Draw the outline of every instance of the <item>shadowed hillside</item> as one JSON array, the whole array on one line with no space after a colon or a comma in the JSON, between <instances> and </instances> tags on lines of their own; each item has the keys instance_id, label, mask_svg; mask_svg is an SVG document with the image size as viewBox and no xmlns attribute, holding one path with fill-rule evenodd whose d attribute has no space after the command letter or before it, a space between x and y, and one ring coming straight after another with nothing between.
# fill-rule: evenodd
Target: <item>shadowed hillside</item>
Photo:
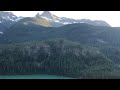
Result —
<instances>
[{"instance_id":1,"label":"shadowed hillside","mask_svg":"<svg viewBox=\"0 0 120 90\"><path fill-rule=\"evenodd\" d=\"M98 49L90 47L91 48L86 48L78 43L65 40L61 39L58 39L54 40L50 40L38 42L29 42L17 44L8 44L0 45L0 73L1 75L18 74L43 74L60 75L68 77L81 78L119 78L117 75L119 71L119 67L113 63L110 59L104 56Z\"/></svg>"}]
</instances>

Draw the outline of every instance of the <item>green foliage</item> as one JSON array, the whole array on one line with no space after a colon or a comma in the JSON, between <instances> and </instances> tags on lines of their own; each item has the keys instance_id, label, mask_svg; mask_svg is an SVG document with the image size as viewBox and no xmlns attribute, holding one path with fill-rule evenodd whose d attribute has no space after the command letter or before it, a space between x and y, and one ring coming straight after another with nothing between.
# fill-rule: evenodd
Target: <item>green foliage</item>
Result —
<instances>
[{"instance_id":1,"label":"green foliage","mask_svg":"<svg viewBox=\"0 0 120 90\"><path fill-rule=\"evenodd\" d=\"M0 45L0 74L3 75L22 74L43 74L60 75L69 77L82 78L105 78L111 74L108 74L114 71L119 69L119 67L115 66L113 62L102 54L96 49L92 48L87 48L83 46L78 43L69 41L62 39L56 39L54 40L50 39L52 40L36 41L23 43L13 44L8 44Z\"/></svg>"}]
</instances>

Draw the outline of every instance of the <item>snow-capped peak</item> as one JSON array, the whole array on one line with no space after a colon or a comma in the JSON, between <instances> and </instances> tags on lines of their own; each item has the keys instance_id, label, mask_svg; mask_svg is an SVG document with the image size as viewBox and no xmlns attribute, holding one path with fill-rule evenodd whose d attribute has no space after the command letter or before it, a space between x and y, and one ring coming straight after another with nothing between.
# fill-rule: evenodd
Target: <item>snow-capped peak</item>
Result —
<instances>
[{"instance_id":1,"label":"snow-capped peak","mask_svg":"<svg viewBox=\"0 0 120 90\"><path fill-rule=\"evenodd\" d=\"M8 28L13 25L13 24L23 18L19 17L18 17L11 12L1 11L0 12L0 24L1 22L3 26L7 28ZM0 31L4 31L2 30L0 30Z\"/></svg>"},{"instance_id":2,"label":"snow-capped peak","mask_svg":"<svg viewBox=\"0 0 120 90\"><path fill-rule=\"evenodd\" d=\"M41 15L43 17L49 20L57 21L57 18L60 18L54 15L48 11L44 11Z\"/></svg>"},{"instance_id":3,"label":"snow-capped peak","mask_svg":"<svg viewBox=\"0 0 120 90\"><path fill-rule=\"evenodd\" d=\"M7 21L14 21L12 22L16 21L15 22L23 18L18 17L11 12L9 12L1 11L0 14L0 19L2 22Z\"/></svg>"}]
</instances>

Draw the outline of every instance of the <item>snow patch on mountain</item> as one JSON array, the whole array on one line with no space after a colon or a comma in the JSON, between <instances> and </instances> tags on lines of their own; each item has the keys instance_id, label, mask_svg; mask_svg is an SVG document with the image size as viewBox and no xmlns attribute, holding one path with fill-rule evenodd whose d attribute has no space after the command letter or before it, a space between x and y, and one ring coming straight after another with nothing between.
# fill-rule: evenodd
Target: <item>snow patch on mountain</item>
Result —
<instances>
[{"instance_id":1,"label":"snow patch on mountain","mask_svg":"<svg viewBox=\"0 0 120 90\"><path fill-rule=\"evenodd\" d=\"M3 34L3 32L0 32L0 34Z\"/></svg>"},{"instance_id":2,"label":"snow patch on mountain","mask_svg":"<svg viewBox=\"0 0 120 90\"><path fill-rule=\"evenodd\" d=\"M69 22L63 22L63 24L72 24Z\"/></svg>"},{"instance_id":3,"label":"snow patch on mountain","mask_svg":"<svg viewBox=\"0 0 120 90\"><path fill-rule=\"evenodd\" d=\"M55 22L59 22L61 21L55 20Z\"/></svg>"},{"instance_id":4,"label":"snow patch on mountain","mask_svg":"<svg viewBox=\"0 0 120 90\"><path fill-rule=\"evenodd\" d=\"M25 25L28 25L28 23L26 22L22 23Z\"/></svg>"},{"instance_id":5,"label":"snow patch on mountain","mask_svg":"<svg viewBox=\"0 0 120 90\"><path fill-rule=\"evenodd\" d=\"M98 42L103 43L107 43L101 39L97 39Z\"/></svg>"},{"instance_id":6,"label":"snow patch on mountain","mask_svg":"<svg viewBox=\"0 0 120 90\"><path fill-rule=\"evenodd\" d=\"M19 21L24 18L19 17L13 21L17 22Z\"/></svg>"},{"instance_id":7,"label":"snow patch on mountain","mask_svg":"<svg viewBox=\"0 0 120 90\"><path fill-rule=\"evenodd\" d=\"M41 17L47 20L54 21L52 19L42 16Z\"/></svg>"},{"instance_id":8,"label":"snow patch on mountain","mask_svg":"<svg viewBox=\"0 0 120 90\"><path fill-rule=\"evenodd\" d=\"M16 20L12 19L8 16L8 20L14 21Z\"/></svg>"}]
</instances>

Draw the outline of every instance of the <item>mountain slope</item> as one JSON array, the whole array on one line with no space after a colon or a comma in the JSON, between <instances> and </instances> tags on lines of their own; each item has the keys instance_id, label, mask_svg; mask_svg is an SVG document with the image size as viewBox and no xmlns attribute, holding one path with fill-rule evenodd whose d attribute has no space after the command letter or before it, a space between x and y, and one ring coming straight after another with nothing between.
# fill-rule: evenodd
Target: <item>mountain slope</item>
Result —
<instances>
[{"instance_id":1,"label":"mountain slope","mask_svg":"<svg viewBox=\"0 0 120 90\"><path fill-rule=\"evenodd\" d=\"M0 23L0 32L2 32L2 33L8 29L4 24Z\"/></svg>"},{"instance_id":2,"label":"mountain slope","mask_svg":"<svg viewBox=\"0 0 120 90\"><path fill-rule=\"evenodd\" d=\"M17 24L21 23L25 25L33 24L38 25L40 25L46 27L51 27L51 26L48 21L40 17L36 17L38 16L31 18L32 17L25 18L21 20L18 22L17 23Z\"/></svg>"},{"instance_id":3,"label":"mountain slope","mask_svg":"<svg viewBox=\"0 0 120 90\"><path fill-rule=\"evenodd\" d=\"M59 75L76 78L98 78L102 79L107 78L120 78L116 75L120 72L119 69L119 67L113 63L110 59L106 57L102 54L97 49L90 47L91 48L86 48L82 46L78 43L65 40L61 39L57 39L59 40L50 40L38 42L31 42L15 44L8 44L0 45L0 73L1 75L5 75L16 74L14 75L21 74L44 74ZM115 73L112 72L117 72Z\"/></svg>"},{"instance_id":4,"label":"mountain slope","mask_svg":"<svg viewBox=\"0 0 120 90\"><path fill-rule=\"evenodd\" d=\"M73 24L67 25L60 27L54 28L56 27L43 27L43 26L31 23L32 24L25 25L22 23L18 23L18 25L15 25L9 29L5 33L0 35L0 43L19 43L28 41L39 40L43 40L59 38L63 38L69 40L78 42L85 46L89 46L98 48L105 56L110 58L112 60L117 64L120 63L120 59L119 61L120 55L120 28L118 27L106 27L94 26L87 24L83 23L79 24ZM24 18L23 20L25 20Z\"/></svg>"},{"instance_id":5,"label":"mountain slope","mask_svg":"<svg viewBox=\"0 0 120 90\"><path fill-rule=\"evenodd\" d=\"M15 38L16 40L17 42L21 42L22 39L23 41L23 37L24 35L24 39L29 40L35 37L41 40L41 38L39 37L43 36L43 38L65 38L70 40L79 41L81 43L86 44L92 44L92 45L96 44L96 43L101 45L104 44L113 45L117 42L120 46L119 33L120 35L120 28L104 27L97 26L93 26L88 24L83 23L75 24L65 25L65 26L54 28L56 27L43 27L43 26L39 20L41 20L41 18L36 20L35 18L24 18L12 26L3 36L4 38L9 40L14 41ZM45 24L46 26L50 24L49 23ZM20 33L24 33L23 34L21 37ZM16 36L18 32L18 34L20 35ZM16 39L21 39L20 41ZM42 23L44 24L43 21ZM13 36L14 38L12 38ZM44 33L41 33L42 32ZM26 37L28 38L25 38Z\"/></svg>"},{"instance_id":6,"label":"mountain slope","mask_svg":"<svg viewBox=\"0 0 120 90\"><path fill-rule=\"evenodd\" d=\"M40 73L62 75L79 78L120 78L119 76L120 52L120 28L118 27L108 27L94 26L89 24L83 23L65 25L61 27L44 27L39 20L46 20L38 16L37 17L31 18L25 18L19 21L9 28L4 34L0 34L0 40L1 46L0 53L0 57L2 61L0 63L0 67L2 71L0 73L5 75L6 74L29 74L33 73L36 74ZM39 43L34 43L30 41L34 41L43 40L54 39L58 39L56 38L61 38L76 42L78 43L75 43L67 41L64 42L64 40L47 41ZM39 66L39 60L45 60L42 68L40 67ZM22 44L13 44L14 43L20 43ZM29 43L23 43L24 42L31 42ZM47 56L49 58L46 58L46 54ZM20 56L22 58L17 58ZM48 59L50 61L45 61ZM54 68L56 66L57 70ZM15 68L16 69L11 69L11 68ZM7 43L7 45L3 44ZM52 57L51 55L50 53L52 53ZM22 61L26 61L26 63L24 62ZM24 69L19 69L22 68Z\"/></svg>"}]
</instances>

